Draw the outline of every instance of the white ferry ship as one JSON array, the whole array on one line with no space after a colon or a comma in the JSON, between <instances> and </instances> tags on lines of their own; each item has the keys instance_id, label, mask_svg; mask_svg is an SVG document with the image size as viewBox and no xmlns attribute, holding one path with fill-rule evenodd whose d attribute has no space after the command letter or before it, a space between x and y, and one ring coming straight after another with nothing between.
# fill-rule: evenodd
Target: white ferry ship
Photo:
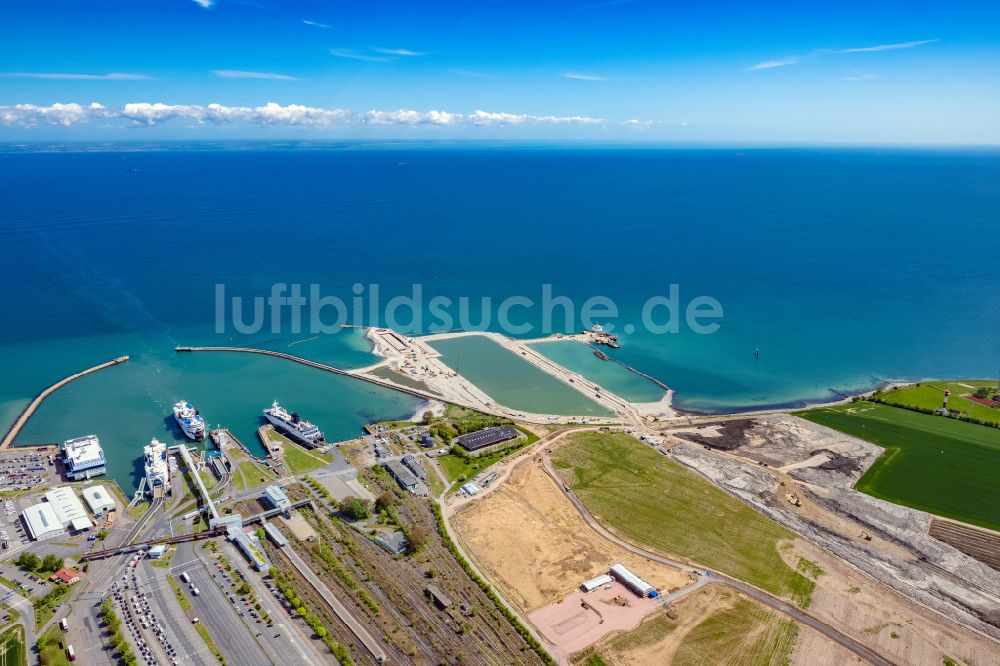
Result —
<instances>
[{"instance_id":1,"label":"white ferry ship","mask_svg":"<svg viewBox=\"0 0 1000 666\"><path fill-rule=\"evenodd\" d=\"M170 492L170 469L167 457L167 446L153 437L149 445L144 447L144 464L147 489L152 492L155 487L162 486L165 492Z\"/></svg>"},{"instance_id":2,"label":"white ferry ship","mask_svg":"<svg viewBox=\"0 0 1000 666\"><path fill-rule=\"evenodd\" d=\"M174 418L186 436L191 439L197 441L204 440L205 424L204 420L197 410L191 404L184 400L175 404L173 408Z\"/></svg>"},{"instance_id":3,"label":"white ferry ship","mask_svg":"<svg viewBox=\"0 0 1000 666\"><path fill-rule=\"evenodd\" d=\"M316 426L309 422L302 420L297 413L290 413L275 401L272 406L263 412L266 419L280 432L286 435L293 440L307 447L317 447L324 445L324 435Z\"/></svg>"}]
</instances>

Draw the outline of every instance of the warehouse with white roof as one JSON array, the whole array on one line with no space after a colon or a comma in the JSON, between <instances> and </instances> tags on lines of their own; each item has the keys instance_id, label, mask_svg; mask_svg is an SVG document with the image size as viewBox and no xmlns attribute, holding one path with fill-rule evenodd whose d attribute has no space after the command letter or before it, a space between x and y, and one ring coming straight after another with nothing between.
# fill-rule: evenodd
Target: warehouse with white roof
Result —
<instances>
[{"instance_id":1,"label":"warehouse with white roof","mask_svg":"<svg viewBox=\"0 0 1000 666\"><path fill-rule=\"evenodd\" d=\"M115 503L113 498L103 485L96 485L87 487L82 490L82 496L88 507L95 517L102 517L106 512L115 510Z\"/></svg>"},{"instance_id":2,"label":"warehouse with white roof","mask_svg":"<svg viewBox=\"0 0 1000 666\"><path fill-rule=\"evenodd\" d=\"M42 540L63 534L64 529L51 504L43 502L28 507L22 512L21 516L30 537L35 540Z\"/></svg>"},{"instance_id":3,"label":"warehouse with white roof","mask_svg":"<svg viewBox=\"0 0 1000 666\"><path fill-rule=\"evenodd\" d=\"M59 521L64 528L70 528L73 532L89 529L93 524L86 510L71 487L65 486L55 488L45 493L45 498L54 510Z\"/></svg>"}]
</instances>

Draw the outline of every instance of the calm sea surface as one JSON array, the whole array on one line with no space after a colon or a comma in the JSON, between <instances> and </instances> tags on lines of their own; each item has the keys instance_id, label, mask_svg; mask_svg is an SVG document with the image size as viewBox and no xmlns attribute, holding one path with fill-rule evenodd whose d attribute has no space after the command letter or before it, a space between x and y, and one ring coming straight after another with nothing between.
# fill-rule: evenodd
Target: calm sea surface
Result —
<instances>
[{"instance_id":1,"label":"calm sea surface","mask_svg":"<svg viewBox=\"0 0 1000 666\"><path fill-rule=\"evenodd\" d=\"M222 333L216 333L216 284L245 300L270 293L274 283L314 284L350 303L357 283L367 299L376 283L381 302L422 289L419 330L438 323L427 301L434 296L494 301L517 295L541 303L543 283L578 307L591 295L613 299L619 316L599 318L621 332L622 348L608 353L674 387L680 408L713 411L822 400L887 379L997 376L1000 365L1000 153L890 150L662 150L530 148L369 148L355 145L321 150L185 150L0 154L0 238L5 249L0 294L0 421L7 425L38 391L65 375L126 353L134 360L77 382L49 400L21 434L18 444L53 442L95 432L105 444L113 477L129 490L138 480L137 458L150 437L173 438L168 409L180 397L195 402L211 425L224 424L253 444L261 410L275 398L318 424L331 440L355 436L366 419L407 416L417 406L411 398L271 358L173 352L174 345L255 344L351 368L374 362L358 332L315 336L307 319L294 331L287 311L253 335L237 333L228 314ZM654 334L641 327L642 307L649 297L668 295L671 283L679 285L681 307L697 296L715 297L725 309L719 332ZM541 308L511 308L513 322L532 326L523 337L580 330L584 322L558 311L547 328ZM548 349L581 373L603 372L585 350ZM640 379L615 376L619 393L656 396ZM500 329L495 316L459 318L448 327ZM374 321L366 307L356 324Z\"/></svg>"}]
</instances>

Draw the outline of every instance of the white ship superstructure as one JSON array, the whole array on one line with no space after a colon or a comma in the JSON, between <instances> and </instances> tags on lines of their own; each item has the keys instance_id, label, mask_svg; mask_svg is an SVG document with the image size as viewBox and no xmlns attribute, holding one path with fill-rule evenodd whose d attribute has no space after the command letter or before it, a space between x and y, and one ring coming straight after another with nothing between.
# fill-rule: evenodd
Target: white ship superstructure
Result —
<instances>
[{"instance_id":1,"label":"white ship superstructure","mask_svg":"<svg viewBox=\"0 0 1000 666\"><path fill-rule=\"evenodd\" d=\"M188 438L196 441L204 440L205 424L204 420L197 410L188 401L182 400L174 405L173 410L175 419L182 430Z\"/></svg>"},{"instance_id":2,"label":"white ship superstructure","mask_svg":"<svg viewBox=\"0 0 1000 666\"><path fill-rule=\"evenodd\" d=\"M324 444L324 435L316 426L309 422L301 419L297 413L290 413L275 401L271 407L264 410L264 416L276 429L298 443L308 447L316 447Z\"/></svg>"},{"instance_id":3,"label":"white ship superstructure","mask_svg":"<svg viewBox=\"0 0 1000 666\"><path fill-rule=\"evenodd\" d=\"M153 437L149 445L144 447L144 463L146 482L146 487L151 493L157 486L162 486L165 493L170 491L170 469L167 457L167 446Z\"/></svg>"}]
</instances>

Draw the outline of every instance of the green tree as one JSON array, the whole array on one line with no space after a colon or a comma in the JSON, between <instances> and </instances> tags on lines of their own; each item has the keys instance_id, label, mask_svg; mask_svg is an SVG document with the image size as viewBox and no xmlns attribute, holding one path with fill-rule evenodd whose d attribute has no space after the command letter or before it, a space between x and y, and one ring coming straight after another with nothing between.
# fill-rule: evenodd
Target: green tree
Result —
<instances>
[{"instance_id":1,"label":"green tree","mask_svg":"<svg viewBox=\"0 0 1000 666\"><path fill-rule=\"evenodd\" d=\"M424 425L430 425L434 418L433 411L428 410L423 413L422 417L422 421Z\"/></svg>"},{"instance_id":2,"label":"green tree","mask_svg":"<svg viewBox=\"0 0 1000 666\"><path fill-rule=\"evenodd\" d=\"M345 514L353 520L363 520L369 518L371 511L370 502L359 498L349 498L345 498L345 501L341 503L341 507Z\"/></svg>"},{"instance_id":3,"label":"green tree","mask_svg":"<svg viewBox=\"0 0 1000 666\"><path fill-rule=\"evenodd\" d=\"M58 557L54 554L50 553L45 556L41 563L41 571L53 572L63 567L64 562L63 559Z\"/></svg>"},{"instance_id":4,"label":"green tree","mask_svg":"<svg viewBox=\"0 0 1000 666\"><path fill-rule=\"evenodd\" d=\"M380 494L376 501L376 510L380 512L393 507L396 503L396 496L391 490L387 490Z\"/></svg>"},{"instance_id":5,"label":"green tree","mask_svg":"<svg viewBox=\"0 0 1000 666\"><path fill-rule=\"evenodd\" d=\"M20 567L27 570L37 570L41 564L41 559L36 554L26 551L17 557L16 564Z\"/></svg>"}]
</instances>

